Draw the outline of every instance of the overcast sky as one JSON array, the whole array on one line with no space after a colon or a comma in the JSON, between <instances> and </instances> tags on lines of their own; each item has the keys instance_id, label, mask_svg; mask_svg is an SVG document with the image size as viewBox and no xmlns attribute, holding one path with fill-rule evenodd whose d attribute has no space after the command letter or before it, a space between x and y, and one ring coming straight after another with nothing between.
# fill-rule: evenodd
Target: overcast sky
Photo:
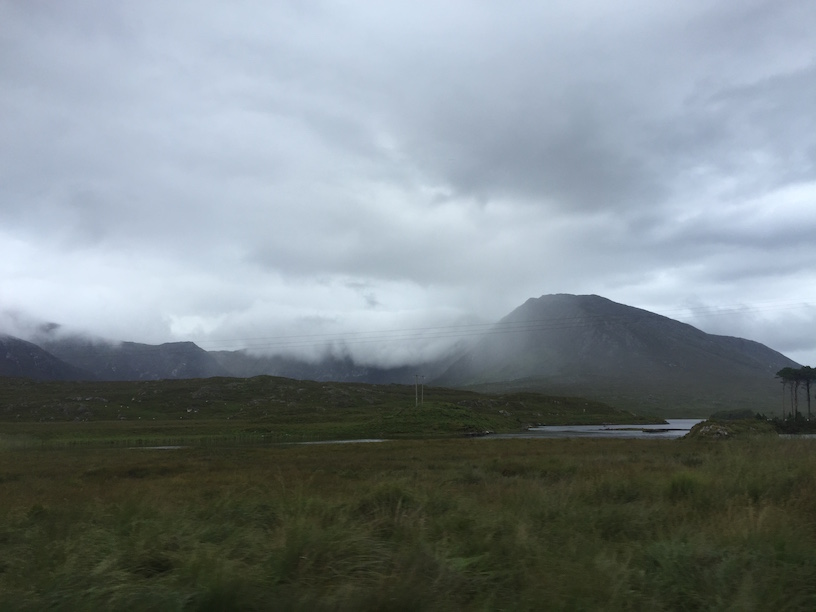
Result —
<instances>
[{"instance_id":1,"label":"overcast sky","mask_svg":"<svg viewBox=\"0 0 816 612\"><path fill-rule=\"evenodd\" d=\"M477 323L495 321L529 298L551 293L592 293L688 322L706 331L756 339L803 363L816 364L816 8L814 0L689 0L409 1L221 1L0 0L0 330L25 336L27 326L47 321L106 338L153 342L193 340L206 349L256 347L314 352L328 340L346 344L359 360L410 361L443 349L457 334L473 335Z\"/></svg>"}]
</instances>

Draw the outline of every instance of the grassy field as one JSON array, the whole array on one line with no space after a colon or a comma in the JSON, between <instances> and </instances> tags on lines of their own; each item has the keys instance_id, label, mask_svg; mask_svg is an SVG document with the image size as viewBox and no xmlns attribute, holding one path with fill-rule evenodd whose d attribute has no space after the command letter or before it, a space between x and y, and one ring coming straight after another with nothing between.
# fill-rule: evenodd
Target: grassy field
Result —
<instances>
[{"instance_id":1,"label":"grassy field","mask_svg":"<svg viewBox=\"0 0 816 612\"><path fill-rule=\"evenodd\" d=\"M418 407L414 386L323 383L262 376L249 379L220 378L137 382L38 382L0 377L0 444L43 446L105 444L126 446L166 444L238 444L362 438L447 437L477 434L485 431L504 432L520 431L532 424L654 423L662 420L621 411L602 403L578 398L554 397L533 393L494 395L439 388L425 388L423 401Z\"/></svg>"},{"instance_id":2,"label":"grassy field","mask_svg":"<svg viewBox=\"0 0 816 612\"><path fill-rule=\"evenodd\" d=\"M482 431L513 432L537 423L655 422L596 402L526 393L491 395L427 388L423 405L416 407L413 387L316 383L260 377L131 383L39 383L0 378L0 610L595 610L807 610L816 608L816 459L814 441L778 439L770 425L753 421L710 425L721 429L684 440L502 440L464 437ZM294 442L381 437L383 442L344 444L290 444ZM153 445L178 445L173 449L152 449Z\"/></svg>"},{"instance_id":3,"label":"grassy field","mask_svg":"<svg viewBox=\"0 0 816 612\"><path fill-rule=\"evenodd\" d=\"M20 447L0 449L0 609L7 610L634 610L810 610L816 608L816 454L813 440L782 440L772 436L722 441L586 440L391 440L382 443L190 448L174 450Z\"/></svg>"},{"instance_id":4,"label":"grassy field","mask_svg":"<svg viewBox=\"0 0 816 612\"><path fill-rule=\"evenodd\" d=\"M620 409L642 414L652 414L667 418L707 418L714 413L723 411L746 410L763 413L769 416L780 415L781 386L769 371L767 379L760 381L755 377L730 379L728 385L723 386L720 380L706 376L689 385L687 379L678 372L676 376L644 377L635 382L613 376L605 377L601 375L594 378L592 384L571 382L561 376L524 378L504 382L476 384L467 387L475 391L509 393L515 391L529 391L555 395L581 395L590 399L607 403Z\"/></svg>"}]
</instances>

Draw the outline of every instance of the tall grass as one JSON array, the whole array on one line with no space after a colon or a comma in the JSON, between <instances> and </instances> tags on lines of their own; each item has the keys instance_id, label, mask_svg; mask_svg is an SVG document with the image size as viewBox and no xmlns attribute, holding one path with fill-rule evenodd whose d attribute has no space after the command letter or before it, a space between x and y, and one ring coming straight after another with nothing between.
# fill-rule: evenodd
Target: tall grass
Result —
<instances>
[{"instance_id":1,"label":"tall grass","mask_svg":"<svg viewBox=\"0 0 816 612\"><path fill-rule=\"evenodd\" d=\"M612 440L465 440L391 441L383 444L252 448L195 448L167 451L109 449L0 450L0 610L539 610L720 610L815 609L816 600L816 454L811 442L773 439L719 442Z\"/></svg>"}]
</instances>

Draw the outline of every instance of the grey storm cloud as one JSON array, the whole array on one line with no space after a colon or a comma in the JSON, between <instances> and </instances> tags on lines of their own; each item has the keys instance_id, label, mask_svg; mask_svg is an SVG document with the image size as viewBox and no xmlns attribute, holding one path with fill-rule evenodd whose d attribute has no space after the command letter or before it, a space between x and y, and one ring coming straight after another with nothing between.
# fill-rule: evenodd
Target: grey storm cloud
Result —
<instances>
[{"instance_id":1,"label":"grey storm cloud","mask_svg":"<svg viewBox=\"0 0 816 612\"><path fill-rule=\"evenodd\" d=\"M786 321L812 321L816 290L816 91L816 5L806 0L660 3L638 0L619 2L316 2L26 2L9 0L0 4L0 305L4 329L17 329L23 315L108 337L148 341L191 339L213 348L296 334L337 338L374 329L395 330L496 319L532 296L557 292L592 293L673 316L710 330L757 339L802 361L816 361L816 337L784 331ZM445 347L432 341L392 353L389 361L409 360ZM382 360L386 348L353 347L360 359ZM701 317L701 306L726 314Z\"/></svg>"}]
</instances>

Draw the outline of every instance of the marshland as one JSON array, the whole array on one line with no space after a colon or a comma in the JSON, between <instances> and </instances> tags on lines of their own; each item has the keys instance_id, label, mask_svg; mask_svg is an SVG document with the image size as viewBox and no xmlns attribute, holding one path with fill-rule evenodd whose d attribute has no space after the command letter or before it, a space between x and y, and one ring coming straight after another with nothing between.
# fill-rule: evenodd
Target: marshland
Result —
<instances>
[{"instance_id":1,"label":"marshland","mask_svg":"<svg viewBox=\"0 0 816 612\"><path fill-rule=\"evenodd\" d=\"M501 415L488 397L469 397L474 407L461 406L462 396L414 406L411 387L392 388L394 405L383 403L349 411L357 425L328 424L327 434L385 434L377 444L289 444L261 437L290 425L289 434L317 440L322 427L314 416L299 424L292 414L277 417L254 395L262 387L291 384L301 396L333 391L283 380L251 379L224 391L233 381L182 381L111 386L91 418L65 397L100 397L75 388L6 381L3 406L15 406L0 425L0 608L12 610L516 610L531 609L690 610L811 609L816 603L816 458L812 440L793 440L754 431L725 440L487 439L460 435L473 427L496 426L495 417L518 419L508 408ZM209 418L198 421L183 403L205 385L211 388ZM177 396L176 411L154 421L155 396L169 406L167 393ZM112 418L117 388L131 400L131 411ZM544 416L547 404L568 413L561 400L540 396L532 410ZM367 429L358 423L387 422L390 417L402 423L397 429ZM406 431L411 413L430 437ZM12 402L15 383L29 390ZM592 413L575 404L573 418ZM149 449L176 441L184 448ZM532 395L516 401L532 407Z\"/></svg>"}]
</instances>

